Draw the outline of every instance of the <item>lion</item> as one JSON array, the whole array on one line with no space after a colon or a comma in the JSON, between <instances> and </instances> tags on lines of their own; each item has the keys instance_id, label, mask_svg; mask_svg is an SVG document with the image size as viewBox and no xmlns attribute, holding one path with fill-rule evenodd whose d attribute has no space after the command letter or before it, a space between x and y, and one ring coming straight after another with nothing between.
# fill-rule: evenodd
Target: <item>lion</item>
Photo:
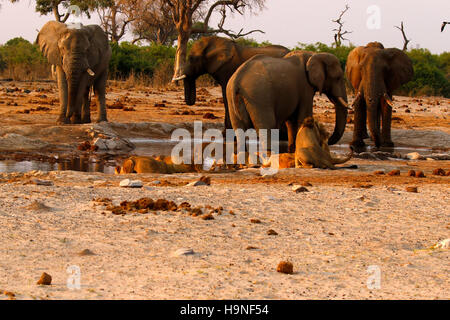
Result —
<instances>
[{"instance_id":1,"label":"lion","mask_svg":"<svg viewBox=\"0 0 450 320\"><path fill-rule=\"evenodd\" d=\"M295 158L295 167L332 169L336 169L335 164L341 164L350 160L353 154L353 149L347 157L343 158L333 158L328 147L328 133L322 125L312 117L308 117L304 121L297 133L296 139Z\"/></svg>"},{"instance_id":2,"label":"lion","mask_svg":"<svg viewBox=\"0 0 450 320\"><path fill-rule=\"evenodd\" d=\"M115 173L118 174L141 173L157 173L166 174L179 173L196 172L200 170L196 165L182 164L174 164L170 156L166 157L162 156L154 158L153 157L137 156L132 156L125 160L122 165L115 168Z\"/></svg>"}]
</instances>

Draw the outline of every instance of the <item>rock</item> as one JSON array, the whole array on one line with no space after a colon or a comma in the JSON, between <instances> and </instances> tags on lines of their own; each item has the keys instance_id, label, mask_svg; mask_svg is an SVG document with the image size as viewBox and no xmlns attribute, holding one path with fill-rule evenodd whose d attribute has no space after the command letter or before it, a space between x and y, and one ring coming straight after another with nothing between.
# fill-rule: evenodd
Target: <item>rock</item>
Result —
<instances>
[{"instance_id":1,"label":"rock","mask_svg":"<svg viewBox=\"0 0 450 320\"><path fill-rule=\"evenodd\" d=\"M157 185L161 184L161 181L157 180L155 180L150 183Z\"/></svg>"},{"instance_id":2,"label":"rock","mask_svg":"<svg viewBox=\"0 0 450 320\"><path fill-rule=\"evenodd\" d=\"M79 256L84 256L95 255L95 253L88 249L85 249L78 253Z\"/></svg>"},{"instance_id":3,"label":"rock","mask_svg":"<svg viewBox=\"0 0 450 320\"><path fill-rule=\"evenodd\" d=\"M416 174L415 170L409 170L407 175L413 177L417 176L416 175Z\"/></svg>"},{"instance_id":4,"label":"rock","mask_svg":"<svg viewBox=\"0 0 450 320\"><path fill-rule=\"evenodd\" d=\"M250 219L250 222L253 223L260 224L261 222L261 220L254 218Z\"/></svg>"},{"instance_id":5,"label":"rock","mask_svg":"<svg viewBox=\"0 0 450 320\"><path fill-rule=\"evenodd\" d=\"M388 173L389 176L399 176L400 174L400 170L396 169L397 170L393 170Z\"/></svg>"},{"instance_id":6,"label":"rock","mask_svg":"<svg viewBox=\"0 0 450 320\"><path fill-rule=\"evenodd\" d=\"M51 211L52 209L43 203L36 200L34 202L27 207L27 209L37 211Z\"/></svg>"},{"instance_id":7,"label":"rock","mask_svg":"<svg viewBox=\"0 0 450 320\"><path fill-rule=\"evenodd\" d=\"M407 159L414 160L420 160L424 158L417 152L411 152L413 153L409 153L406 155Z\"/></svg>"},{"instance_id":8,"label":"rock","mask_svg":"<svg viewBox=\"0 0 450 320\"><path fill-rule=\"evenodd\" d=\"M382 170L377 170L379 171L375 171L374 174L377 175L383 175L386 173Z\"/></svg>"},{"instance_id":9,"label":"rock","mask_svg":"<svg viewBox=\"0 0 450 320\"><path fill-rule=\"evenodd\" d=\"M41 276L39 280L37 282L38 285L50 285L52 280L52 276L44 272Z\"/></svg>"},{"instance_id":10,"label":"rock","mask_svg":"<svg viewBox=\"0 0 450 320\"><path fill-rule=\"evenodd\" d=\"M53 182L49 180L32 179L31 181L33 184L47 186L52 186L53 184Z\"/></svg>"},{"instance_id":11,"label":"rock","mask_svg":"<svg viewBox=\"0 0 450 320\"><path fill-rule=\"evenodd\" d=\"M181 248L177 250L172 254L175 256L183 256L192 255L194 254L194 250L190 248Z\"/></svg>"},{"instance_id":12,"label":"rock","mask_svg":"<svg viewBox=\"0 0 450 320\"><path fill-rule=\"evenodd\" d=\"M93 145L97 147L99 151L100 150L108 150L107 143L106 145L106 140L101 138L97 138L93 141Z\"/></svg>"},{"instance_id":13,"label":"rock","mask_svg":"<svg viewBox=\"0 0 450 320\"><path fill-rule=\"evenodd\" d=\"M267 231L267 234L270 235L278 235L278 233L272 229L271 229Z\"/></svg>"},{"instance_id":14,"label":"rock","mask_svg":"<svg viewBox=\"0 0 450 320\"><path fill-rule=\"evenodd\" d=\"M407 192L418 193L418 188L416 187L406 187L406 190Z\"/></svg>"},{"instance_id":15,"label":"rock","mask_svg":"<svg viewBox=\"0 0 450 320\"><path fill-rule=\"evenodd\" d=\"M259 248L252 246L248 246L247 245L246 250L255 250Z\"/></svg>"},{"instance_id":16,"label":"rock","mask_svg":"<svg viewBox=\"0 0 450 320\"><path fill-rule=\"evenodd\" d=\"M204 182L206 185L210 185L211 183L211 178L207 176L201 176L199 180L200 181Z\"/></svg>"},{"instance_id":17,"label":"rock","mask_svg":"<svg viewBox=\"0 0 450 320\"><path fill-rule=\"evenodd\" d=\"M351 187L354 188L359 188L368 189L373 187L373 185L372 184L368 184L356 183L356 184Z\"/></svg>"},{"instance_id":18,"label":"rock","mask_svg":"<svg viewBox=\"0 0 450 320\"><path fill-rule=\"evenodd\" d=\"M293 274L293 264L290 262L286 261L282 261L278 264L277 268L277 272L283 273L286 274Z\"/></svg>"},{"instance_id":19,"label":"rock","mask_svg":"<svg viewBox=\"0 0 450 320\"><path fill-rule=\"evenodd\" d=\"M446 175L445 171L441 168L438 168L433 170L433 175L444 176Z\"/></svg>"},{"instance_id":20,"label":"rock","mask_svg":"<svg viewBox=\"0 0 450 320\"><path fill-rule=\"evenodd\" d=\"M443 240L434 245L432 248L437 249L437 248L448 249L450 246L450 238Z\"/></svg>"},{"instance_id":21,"label":"rock","mask_svg":"<svg viewBox=\"0 0 450 320\"><path fill-rule=\"evenodd\" d=\"M292 190L297 193L307 192L309 191L306 187L298 185L294 185L293 187L292 185Z\"/></svg>"},{"instance_id":22,"label":"rock","mask_svg":"<svg viewBox=\"0 0 450 320\"><path fill-rule=\"evenodd\" d=\"M213 220L215 219L211 213L207 213L209 214L205 214L200 216L202 218L200 219L207 220Z\"/></svg>"},{"instance_id":23,"label":"rock","mask_svg":"<svg viewBox=\"0 0 450 320\"><path fill-rule=\"evenodd\" d=\"M121 181L119 185L121 187L137 188L141 188L143 185L143 184L141 180L135 180L125 179Z\"/></svg>"},{"instance_id":24,"label":"rock","mask_svg":"<svg viewBox=\"0 0 450 320\"><path fill-rule=\"evenodd\" d=\"M422 171L416 171L415 177L416 176L417 178L421 178L425 177L424 172Z\"/></svg>"},{"instance_id":25,"label":"rock","mask_svg":"<svg viewBox=\"0 0 450 320\"><path fill-rule=\"evenodd\" d=\"M209 185L205 182L200 180L198 180L187 184L187 186L204 186Z\"/></svg>"}]
</instances>

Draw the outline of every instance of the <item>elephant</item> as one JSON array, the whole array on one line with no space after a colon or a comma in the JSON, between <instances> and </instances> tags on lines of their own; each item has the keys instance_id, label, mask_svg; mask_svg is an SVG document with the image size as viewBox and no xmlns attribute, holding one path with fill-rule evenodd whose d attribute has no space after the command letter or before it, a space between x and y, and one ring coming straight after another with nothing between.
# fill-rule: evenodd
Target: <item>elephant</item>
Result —
<instances>
[{"instance_id":1,"label":"elephant","mask_svg":"<svg viewBox=\"0 0 450 320\"><path fill-rule=\"evenodd\" d=\"M259 55L253 57L243 64L232 76L227 86L227 98L229 102L230 119L234 130L241 129L246 130L252 128L259 129L277 129L285 122L288 133L288 152L293 153L295 149L295 140L298 127L306 117L312 116L313 108L313 98L316 92L324 93L335 106L336 115L334 132L327 142L332 145L338 142L342 136L347 122L347 100L344 73L336 56L329 53L314 53L306 51L294 51L281 58ZM265 149L270 145L270 134L268 134Z\"/></svg>"},{"instance_id":2,"label":"elephant","mask_svg":"<svg viewBox=\"0 0 450 320\"><path fill-rule=\"evenodd\" d=\"M229 116L227 99L226 94L226 87L230 78L240 65L250 58L258 54L263 54L278 57L282 57L288 53L290 49L277 45L256 48L243 46L232 40L215 36L204 37L194 43L188 56L182 75L172 80L184 80L185 101L187 105L194 105L196 101L196 79L203 74L209 74L220 84L225 108L225 129L230 129L232 128Z\"/></svg>"},{"instance_id":3,"label":"elephant","mask_svg":"<svg viewBox=\"0 0 450 320\"><path fill-rule=\"evenodd\" d=\"M393 103L392 98L393 91L412 79L414 73L411 59L402 51L396 48L391 48L385 49L381 43L377 42L371 42L364 47L361 46L354 49L349 53L346 66L346 73L356 95L353 105L355 114L354 119L354 129L353 138L351 144L356 150L362 150L365 145L363 139L368 137L366 123L366 117L369 127L371 137L377 148L381 147L394 147L391 137L391 123ZM381 137L380 135L380 116L381 118L382 126Z\"/></svg>"},{"instance_id":4,"label":"elephant","mask_svg":"<svg viewBox=\"0 0 450 320\"><path fill-rule=\"evenodd\" d=\"M336 169L335 164L341 164L350 160L353 154L353 150L346 158L336 158L332 157L327 141L328 139L328 133L322 125L312 117L308 117L304 121L297 134L295 154L295 167L331 169Z\"/></svg>"},{"instance_id":5,"label":"elephant","mask_svg":"<svg viewBox=\"0 0 450 320\"><path fill-rule=\"evenodd\" d=\"M97 102L97 106L99 113L98 122L107 120L105 100L109 61L111 56L111 49L109 45L107 36L100 26L96 25L81 26L81 28L69 28L66 24L54 21L50 21L43 26L37 37L36 42L52 67L52 73L56 68L56 72L60 102L60 113L57 123L62 124L70 123L74 124L91 122L89 94L91 86L93 87Z\"/></svg>"}]
</instances>

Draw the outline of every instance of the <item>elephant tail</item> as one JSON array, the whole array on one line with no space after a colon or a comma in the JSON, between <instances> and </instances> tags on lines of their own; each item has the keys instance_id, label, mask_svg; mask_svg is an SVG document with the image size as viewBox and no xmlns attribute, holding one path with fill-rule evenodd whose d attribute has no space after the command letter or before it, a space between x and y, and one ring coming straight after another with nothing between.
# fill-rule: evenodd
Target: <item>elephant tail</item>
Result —
<instances>
[{"instance_id":1,"label":"elephant tail","mask_svg":"<svg viewBox=\"0 0 450 320\"><path fill-rule=\"evenodd\" d=\"M246 126L251 123L251 120L247 110L247 106L248 102L242 93L241 89L236 83L232 77L229 82L227 88L227 97L229 108L230 118L232 122L234 121L235 124L242 124L237 127L243 129L242 127L243 123Z\"/></svg>"}]
</instances>

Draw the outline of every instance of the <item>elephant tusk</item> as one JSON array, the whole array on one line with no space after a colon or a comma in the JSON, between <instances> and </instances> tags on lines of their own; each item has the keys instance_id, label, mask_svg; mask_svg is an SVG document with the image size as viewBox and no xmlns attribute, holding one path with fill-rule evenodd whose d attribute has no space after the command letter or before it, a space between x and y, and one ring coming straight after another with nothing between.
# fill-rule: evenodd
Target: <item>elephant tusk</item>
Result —
<instances>
[{"instance_id":1,"label":"elephant tusk","mask_svg":"<svg viewBox=\"0 0 450 320\"><path fill-rule=\"evenodd\" d=\"M87 73L91 76L95 76L95 74L89 67L87 70Z\"/></svg>"},{"instance_id":2,"label":"elephant tusk","mask_svg":"<svg viewBox=\"0 0 450 320\"><path fill-rule=\"evenodd\" d=\"M175 76L172 80L173 82L176 81L185 79L187 77L184 73L183 75L176 77Z\"/></svg>"},{"instance_id":3,"label":"elephant tusk","mask_svg":"<svg viewBox=\"0 0 450 320\"><path fill-rule=\"evenodd\" d=\"M341 104L343 106L347 109L349 108L346 101L341 97L336 98L338 99L338 100Z\"/></svg>"},{"instance_id":4,"label":"elephant tusk","mask_svg":"<svg viewBox=\"0 0 450 320\"><path fill-rule=\"evenodd\" d=\"M391 107L393 107L393 102L390 98L386 92L384 95L385 96L383 96L387 104Z\"/></svg>"}]
</instances>

